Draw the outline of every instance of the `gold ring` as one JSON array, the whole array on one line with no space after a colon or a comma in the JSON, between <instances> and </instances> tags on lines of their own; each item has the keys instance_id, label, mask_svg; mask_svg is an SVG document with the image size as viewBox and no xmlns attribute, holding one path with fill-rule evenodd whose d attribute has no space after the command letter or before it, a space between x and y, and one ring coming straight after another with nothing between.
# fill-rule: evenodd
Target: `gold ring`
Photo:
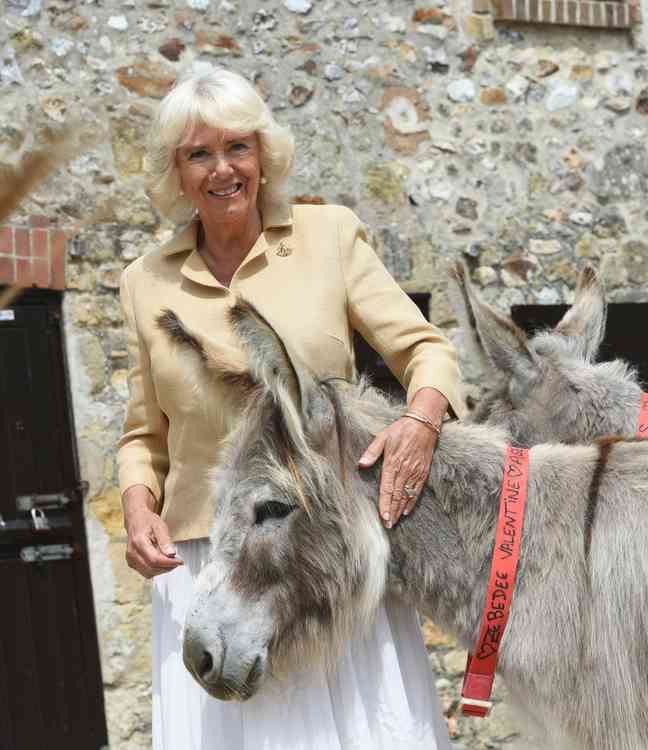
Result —
<instances>
[{"instance_id":1,"label":"gold ring","mask_svg":"<svg viewBox=\"0 0 648 750\"><path fill-rule=\"evenodd\" d=\"M414 497L416 493L415 491L415 487L411 485L406 484L403 488L403 492L408 499L410 499Z\"/></svg>"}]
</instances>

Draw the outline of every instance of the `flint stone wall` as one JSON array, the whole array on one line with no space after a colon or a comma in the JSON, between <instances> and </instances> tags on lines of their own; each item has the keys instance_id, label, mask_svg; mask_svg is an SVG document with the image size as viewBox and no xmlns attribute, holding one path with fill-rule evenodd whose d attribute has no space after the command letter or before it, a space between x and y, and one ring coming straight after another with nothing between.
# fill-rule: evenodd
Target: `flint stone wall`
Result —
<instances>
[{"instance_id":1,"label":"flint stone wall","mask_svg":"<svg viewBox=\"0 0 648 750\"><path fill-rule=\"evenodd\" d=\"M20 225L32 214L45 215L68 233L65 315L76 424L83 478L90 482L87 522L112 750L136 750L150 745L149 615L150 587L126 568L115 466L115 446L125 412L127 356L116 289L122 267L169 237L172 227L155 215L143 192L143 144L153 110L181 70L191 65L223 65L252 78L281 121L292 126L299 148L290 194L299 201L346 203L367 223L374 247L406 291L430 291L432 319L462 343L444 293L444 269L450 258L465 257L484 296L504 309L512 304L570 302L578 269L589 260L601 269L612 301L647 301L648 63L641 25L628 32L494 24L488 17L471 13L469 0L285 0L281 2L234 0L123 0L7 0L0 4L0 165L12 162L47 130L78 119L95 146L40 187L11 220ZM527 748L511 711L500 701L492 717L482 723L457 719L456 702L464 658L451 641L427 625L431 657L454 740L464 748ZM463 361L468 382L480 380L474 363Z\"/></svg>"}]
</instances>

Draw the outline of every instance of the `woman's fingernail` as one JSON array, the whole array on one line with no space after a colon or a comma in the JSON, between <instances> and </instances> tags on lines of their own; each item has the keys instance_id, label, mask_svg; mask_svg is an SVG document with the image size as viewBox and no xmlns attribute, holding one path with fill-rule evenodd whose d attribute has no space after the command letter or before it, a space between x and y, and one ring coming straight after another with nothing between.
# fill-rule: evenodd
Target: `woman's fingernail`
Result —
<instances>
[{"instance_id":1,"label":"woman's fingernail","mask_svg":"<svg viewBox=\"0 0 648 750\"><path fill-rule=\"evenodd\" d=\"M408 509L405 509L403 512L403 516L408 516L410 512Z\"/></svg>"},{"instance_id":2,"label":"woman's fingernail","mask_svg":"<svg viewBox=\"0 0 648 750\"><path fill-rule=\"evenodd\" d=\"M389 521L390 519L390 513L386 511L386 512L383 513L382 516L385 521Z\"/></svg>"}]
</instances>

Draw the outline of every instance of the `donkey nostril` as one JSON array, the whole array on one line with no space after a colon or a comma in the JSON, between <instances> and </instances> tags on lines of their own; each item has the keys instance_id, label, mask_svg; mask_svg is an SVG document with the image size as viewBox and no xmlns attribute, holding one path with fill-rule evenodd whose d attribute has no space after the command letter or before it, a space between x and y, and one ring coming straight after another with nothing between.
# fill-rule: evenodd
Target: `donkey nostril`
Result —
<instances>
[{"instance_id":1,"label":"donkey nostril","mask_svg":"<svg viewBox=\"0 0 648 750\"><path fill-rule=\"evenodd\" d=\"M210 653L206 651L204 651L198 665L197 671L199 676L204 679L213 669L213 659Z\"/></svg>"}]
</instances>

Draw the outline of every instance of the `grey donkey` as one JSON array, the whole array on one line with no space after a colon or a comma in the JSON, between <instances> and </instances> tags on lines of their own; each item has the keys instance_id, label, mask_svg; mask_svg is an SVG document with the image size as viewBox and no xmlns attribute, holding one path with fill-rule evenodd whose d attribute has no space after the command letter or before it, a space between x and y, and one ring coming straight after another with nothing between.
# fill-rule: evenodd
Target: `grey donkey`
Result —
<instances>
[{"instance_id":1,"label":"grey donkey","mask_svg":"<svg viewBox=\"0 0 648 750\"><path fill-rule=\"evenodd\" d=\"M480 361L487 385L485 395L469 418L470 422L496 424L505 428L515 444L526 447L543 442L585 443L601 437L615 435L634 437L638 427L642 389L633 370L621 360L597 364L595 360L605 332L606 304L603 290L592 267L586 266L580 274L574 303L554 329L536 333L531 339L509 318L484 302L471 286L466 266L457 263L452 270L448 290L470 354Z\"/></svg>"},{"instance_id":2,"label":"grey donkey","mask_svg":"<svg viewBox=\"0 0 648 750\"><path fill-rule=\"evenodd\" d=\"M387 589L395 592L455 635L464 646L473 647L478 633L495 533L499 489L505 467L506 432L494 426L449 423L443 428L426 487L411 515L386 532L377 514L379 468L359 474L356 461L374 435L400 415L403 406L390 402L364 381L319 380L301 365L256 310L241 301L231 311L231 322L248 357L248 366L230 365L212 342L197 339L169 310L158 321L177 344L177 354L205 377L221 377L246 394L246 407L213 478L214 517L209 560L197 578L184 630L183 661L200 685L215 698L245 700L261 688L265 680L320 658L334 665L341 644L370 620ZM587 446L537 445L531 451L527 509L517 585L509 625L502 643L499 671L517 699L547 732L547 747L580 750L648 750L648 547L648 512L648 443L630 441Z\"/></svg>"}]
</instances>

